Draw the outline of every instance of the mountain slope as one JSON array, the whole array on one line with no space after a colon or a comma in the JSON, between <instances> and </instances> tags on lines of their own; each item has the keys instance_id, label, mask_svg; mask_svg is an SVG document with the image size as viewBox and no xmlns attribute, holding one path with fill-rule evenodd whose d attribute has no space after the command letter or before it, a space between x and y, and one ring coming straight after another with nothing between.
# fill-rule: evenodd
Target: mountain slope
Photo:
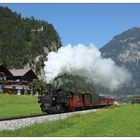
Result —
<instances>
[{"instance_id":1,"label":"mountain slope","mask_svg":"<svg viewBox=\"0 0 140 140\"><path fill-rule=\"evenodd\" d=\"M103 57L108 58L110 58L115 61L117 65L121 66L125 66L132 75L132 80L129 86L121 89L115 92L122 94L133 94L140 93L140 28L136 27L133 28L128 30L124 32L119 35L116 36L99 50L101 51Z\"/></svg>"}]
</instances>

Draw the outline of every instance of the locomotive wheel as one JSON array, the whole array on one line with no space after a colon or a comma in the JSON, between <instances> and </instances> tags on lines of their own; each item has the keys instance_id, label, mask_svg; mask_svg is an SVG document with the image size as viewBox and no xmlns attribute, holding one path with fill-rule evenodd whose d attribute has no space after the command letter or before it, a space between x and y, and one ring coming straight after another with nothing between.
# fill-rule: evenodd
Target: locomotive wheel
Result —
<instances>
[{"instance_id":1,"label":"locomotive wheel","mask_svg":"<svg viewBox=\"0 0 140 140\"><path fill-rule=\"evenodd\" d=\"M42 112L47 113L45 112L50 113L46 111L48 110L47 107L44 105L46 104L41 104L40 107L42 111Z\"/></svg>"},{"instance_id":2,"label":"locomotive wheel","mask_svg":"<svg viewBox=\"0 0 140 140\"><path fill-rule=\"evenodd\" d=\"M58 108L59 113L64 113L65 111L65 110L60 104L59 106L59 110Z\"/></svg>"},{"instance_id":3,"label":"locomotive wheel","mask_svg":"<svg viewBox=\"0 0 140 140\"><path fill-rule=\"evenodd\" d=\"M46 111L43 105L43 104L40 105L41 111L45 113Z\"/></svg>"},{"instance_id":4,"label":"locomotive wheel","mask_svg":"<svg viewBox=\"0 0 140 140\"><path fill-rule=\"evenodd\" d=\"M51 109L51 112L49 113L63 113L64 111L64 110L61 105L57 105L55 107L54 105Z\"/></svg>"},{"instance_id":5,"label":"locomotive wheel","mask_svg":"<svg viewBox=\"0 0 140 140\"><path fill-rule=\"evenodd\" d=\"M76 111L76 108L71 108L70 111L72 112Z\"/></svg>"}]
</instances>

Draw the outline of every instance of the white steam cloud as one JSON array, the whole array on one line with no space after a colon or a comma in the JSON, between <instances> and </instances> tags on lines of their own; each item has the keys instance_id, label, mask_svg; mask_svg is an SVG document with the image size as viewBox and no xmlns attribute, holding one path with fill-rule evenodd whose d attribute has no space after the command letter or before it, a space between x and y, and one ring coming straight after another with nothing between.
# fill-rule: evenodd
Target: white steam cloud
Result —
<instances>
[{"instance_id":1,"label":"white steam cloud","mask_svg":"<svg viewBox=\"0 0 140 140\"><path fill-rule=\"evenodd\" d=\"M62 47L56 52L50 52L47 57L47 61L43 62L45 63L45 69L46 79L48 83L51 83L56 77L65 74L63 73L68 73L72 75L77 75L83 77L85 77L89 82L93 82L96 86L97 85L110 89L111 91L116 90L121 87L125 84L129 83L131 79L131 75L127 70L126 68L117 66L113 60L109 58L107 59L102 57L100 51L93 45L85 46L81 44L80 44L76 46L69 45Z\"/></svg>"}]
</instances>

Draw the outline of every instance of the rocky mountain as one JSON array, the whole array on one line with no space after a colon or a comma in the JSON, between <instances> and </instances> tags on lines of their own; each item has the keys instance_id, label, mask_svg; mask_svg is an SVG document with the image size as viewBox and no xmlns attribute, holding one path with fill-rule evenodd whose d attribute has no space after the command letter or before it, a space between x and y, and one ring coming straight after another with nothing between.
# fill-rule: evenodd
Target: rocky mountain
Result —
<instances>
[{"instance_id":1,"label":"rocky mountain","mask_svg":"<svg viewBox=\"0 0 140 140\"><path fill-rule=\"evenodd\" d=\"M8 67L10 69L26 68L27 67L32 68L40 78L44 78L44 70L43 72L44 63L43 63L49 51L56 51L60 46L61 48L61 41L59 35L53 26L53 25L43 20L38 20L33 17L28 18L24 18L19 14L10 10L8 7L1 7L0 5L0 63L2 63Z\"/></svg>"},{"instance_id":2,"label":"rocky mountain","mask_svg":"<svg viewBox=\"0 0 140 140\"><path fill-rule=\"evenodd\" d=\"M136 27L133 28L128 30L116 36L99 50L101 51L103 57L108 58L110 58L115 61L117 65L121 66L125 66L132 75L132 79L130 84L128 85L130 86L126 86L119 90L114 92L115 93L121 94L128 95L140 94L140 28Z\"/></svg>"}]
</instances>

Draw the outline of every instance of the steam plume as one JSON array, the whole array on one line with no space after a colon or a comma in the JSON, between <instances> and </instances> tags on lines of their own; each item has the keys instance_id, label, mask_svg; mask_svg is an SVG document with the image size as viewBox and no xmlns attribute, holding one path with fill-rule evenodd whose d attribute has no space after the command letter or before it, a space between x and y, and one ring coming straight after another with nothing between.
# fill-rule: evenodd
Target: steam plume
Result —
<instances>
[{"instance_id":1,"label":"steam plume","mask_svg":"<svg viewBox=\"0 0 140 140\"><path fill-rule=\"evenodd\" d=\"M117 66L113 60L109 58L107 59L102 57L100 51L93 45L85 46L81 44L80 44L76 46L69 45L62 47L56 52L50 52L47 57L47 61L43 62L45 63L45 67L46 79L48 83L51 83L56 77L65 74L63 73L68 73L73 75L77 75L83 77L85 77L88 81L92 82L96 85L98 85L107 88L111 90L116 90L125 84L127 84L131 79L131 74L128 72L126 68Z\"/></svg>"}]
</instances>

